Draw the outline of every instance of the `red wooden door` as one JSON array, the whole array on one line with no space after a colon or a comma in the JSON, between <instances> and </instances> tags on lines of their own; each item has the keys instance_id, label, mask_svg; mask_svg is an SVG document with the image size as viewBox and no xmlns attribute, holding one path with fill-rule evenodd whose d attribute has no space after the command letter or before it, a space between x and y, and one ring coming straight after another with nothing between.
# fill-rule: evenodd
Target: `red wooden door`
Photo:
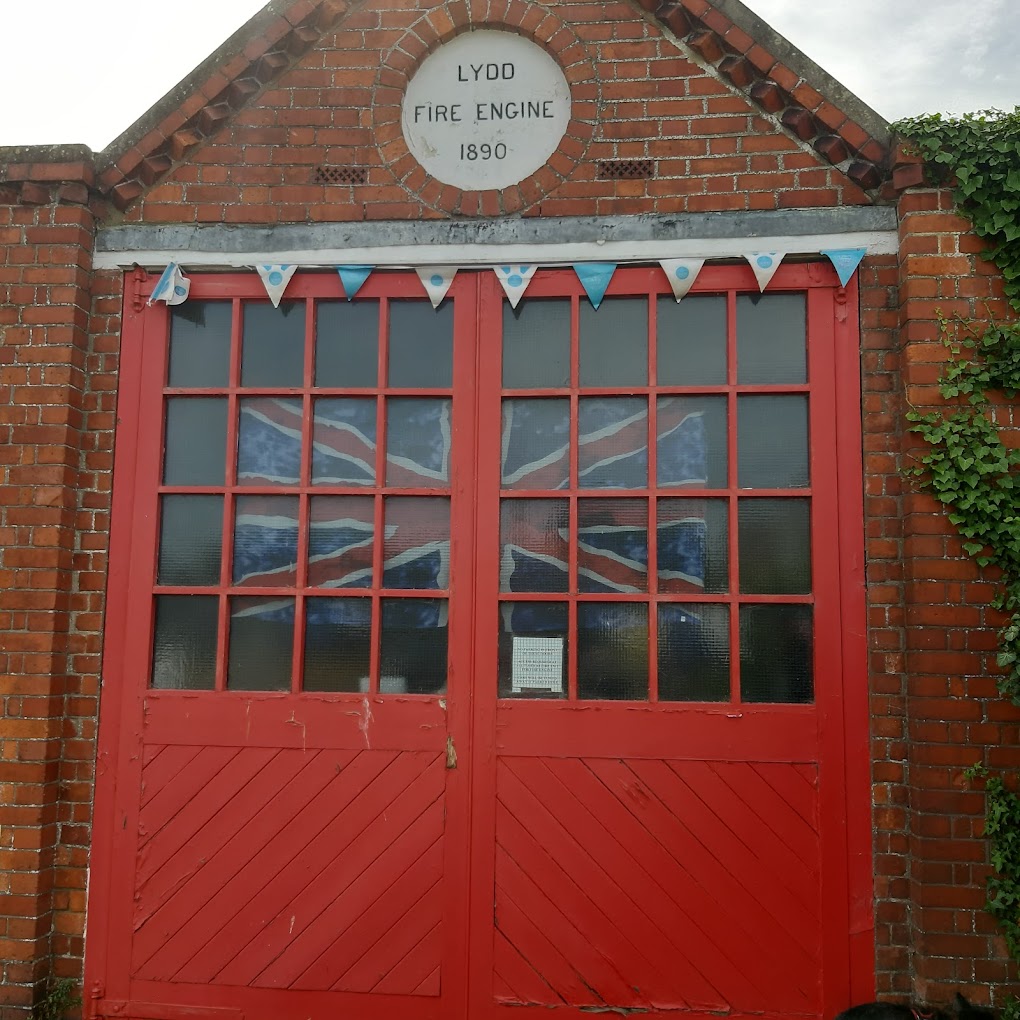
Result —
<instances>
[{"instance_id":1,"label":"red wooden door","mask_svg":"<svg viewBox=\"0 0 1020 1020\"><path fill-rule=\"evenodd\" d=\"M569 1013L614 1010L813 1016L848 999L853 929L867 923L866 830L847 842L847 817L867 816L863 796L848 800L844 674L854 664L855 576L835 524L860 512L837 486L837 454L855 460L856 424L837 442L836 340L850 338L830 271L817 266L782 269L770 295L758 297L749 271L706 269L695 294L676 306L657 270L622 270L596 313L570 272L540 272L516 313L491 274L461 273L438 313L407 274L375 273L354 303L343 302L334 277L297 275L277 312L252 276L196 278L187 306L126 312L88 964L94 1013L127 1017L397 1015L458 1019L535 1008Z\"/></svg>"}]
</instances>

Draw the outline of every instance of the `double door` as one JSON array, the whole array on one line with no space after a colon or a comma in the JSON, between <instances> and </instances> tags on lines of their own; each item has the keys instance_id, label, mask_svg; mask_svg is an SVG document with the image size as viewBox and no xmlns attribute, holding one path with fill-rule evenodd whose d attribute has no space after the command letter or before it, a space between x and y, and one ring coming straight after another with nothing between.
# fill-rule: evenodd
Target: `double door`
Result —
<instances>
[{"instance_id":1,"label":"double door","mask_svg":"<svg viewBox=\"0 0 1020 1020\"><path fill-rule=\"evenodd\" d=\"M745 270L706 268L696 291L677 305L658 269L621 269L597 311L570 271L541 271L515 311L491 273L460 272L439 310L423 299L413 274L377 272L350 303L330 276L299 273L276 310L249 276L195 278L187 305L126 315L88 961L98 1014L171 1020L177 1016L318 1017L349 1009L364 1017L471 1018L622 1011L818 1017L862 988L865 955L850 933L868 929L866 770L846 758L860 581L854 529L859 530L859 425L836 380L853 355L844 295L827 267L783 268L765 296Z\"/></svg>"}]
</instances>

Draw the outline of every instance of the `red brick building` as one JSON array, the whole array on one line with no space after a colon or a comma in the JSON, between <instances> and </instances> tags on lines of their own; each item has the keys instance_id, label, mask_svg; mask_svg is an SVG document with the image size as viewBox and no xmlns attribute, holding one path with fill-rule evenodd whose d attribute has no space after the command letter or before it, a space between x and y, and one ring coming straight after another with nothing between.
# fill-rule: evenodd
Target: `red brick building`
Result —
<instances>
[{"instance_id":1,"label":"red brick building","mask_svg":"<svg viewBox=\"0 0 1020 1020\"><path fill-rule=\"evenodd\" d=\"M983 798L961 776L976 759L1005 770L1020 763L1019 715L995 693L995 580L972 565L937 505L902 482L916 442L904 429L904 409L938 403L939 314L1004 311L998 277L950 196L893 153L886 123L735 0L428 0L275 0L102 154L77 146L0 150L0 1016L24 1018L51 979L70 978L82 990L84 1015L152 1020L329 1016L446 1018L623 1012L821 1017L875 996L944 1003L958 987L979 1002L998 1002L1015 974L984 906ZM170 264L191 283L173 304L149 299ZM291 273L278 309L261 278ZM695 282L677 301L668 272Z\"/></svg>"}]
</instances>

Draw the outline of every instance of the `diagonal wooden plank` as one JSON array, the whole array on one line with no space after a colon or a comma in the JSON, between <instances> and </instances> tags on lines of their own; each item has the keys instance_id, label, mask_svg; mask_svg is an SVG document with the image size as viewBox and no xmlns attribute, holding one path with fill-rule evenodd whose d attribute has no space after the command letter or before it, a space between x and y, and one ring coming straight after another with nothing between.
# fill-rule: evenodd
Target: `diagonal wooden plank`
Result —
<instances>
[{"instance_id":1,"label":"diagonal wooden plank","mask_svg":"<svg viewBox=\"0 0 1020 1020\"><path fill-rule=\"evenodd\" d=\"M140 846L144 846L165 826L171 823L181 809L185 807L203 787L210 777L225 767L229 761L238 754L239 749L222 747L204 747L182 765L176 774L154 793L140 813L139 824Z\"/></svg>"},{"instance_id":2,"label":"diagonal wooden plank","mask_svg":"<svg viewBox=\"0 0 1020 1020\"><path fill-rule=\"evenodd\" d=\"M421 996L438 997L441 993L441 968L437 966L413 991L414 995Z\"/></svg>"},{"instance_id":3,"label":"diagonal wooden plank","mask_svg":"<svg viewBox=\"0 0 1020 1020\"><path fill-rule=\"evenodd\" d=\"M513 995L513 1001L518 1003L548 1005L564 1005L564 1000L523 957L498 927L494 934L494 970L499 979L509 987Z\"/></svg>"},{"instance_id":4,"label":"diagonal wooden plank","mask_svg":"<svg viewBox=\"0 0 1020 1020\"><path fill-rule=\"evenodd\" d=\"M734 947L734 931L730 919L722 917L723 907L687 873L674 867L660 846L641 827L628 820L628 814L580 759L537 760L513 759L514 770L534 790L538 790L552 811L566 820L587 853L615 875L629 897L662 919L667 941L676 954L686 959L732 1002L732 995L743 996L742 1001L761 1000L768 973L759 965L748 966Z\"/></svg>"},{"instance_id":5,"label":"diagonal wooden plank","mask_svg":"<svg viewBox=\"0 0 1020 1020\"><path fill-rule=\"evenodd\" d=\"M347 768L338 771L330 767L324 753L328 782L318 797L309 799L288 823L279 824L283 808L274 813L264 811L256 818L263 828L264 843L257 847L233 840L234 865L218 887L209 888L210 868L203 869L199 881L190 883L182 895L174 896L137 935L138 959L146 961L138 975L155 980L170 980L192 957L202 954L209 943L219 938L219 933L251 898L251 890L261 888L267 875L275 875L295 857L293 832L302 832L306 841L312 841L332 825L350 803L396 760L396 753L361 752Z\"/></svg>"},{"instance_id":6,"label":"diagonal wooden plank","mask_svg":"<svg viewBox=\"0 0 1020 1020\"><path fill-rule=\"evenodd\" d=\"M648 1003L619 974L611 958L603 955L574 923L571 917L559 909L545 893L502 848L497 848L496 863L496 887L503 895L496 898L496 914L501 914L505 907L504 897L509 897L557 946L566 960L593 994L597 994L603 1003L623 1007L647 1007Z\"/></svg>"},{"instance_id":7,"label":"diagonal wooden plank","mask_svg":"<svg viewBox=\"0 0 1020 1020\"><path fill-rule=\"evenodd\" d=\"M622 918L598 897L593 898L590 885L580 885L576 874L564 868L559 857L550 853L544 830L542 840L537 839L532 831L524 826L508 811L500 806L497 815L497 842L542 889L554 904L568 916L572 917L602 955L615 963L616 968L632 989L636 989L645 999L644 1005L653 1006L654 1002L647 997L653 988L665 986L671 970L659 971L643 952L636 939L632 942L627 933L634 935L633 927Z\"/></svg>"},{"instance_id":8,"label":"diagonal wooden plank","mask_svg":"<svg viewBox=\"0 0 1020 1020\"><path fill-rule=\"evenodd\" d=\"M164 825L139 856L136 881L140 887L154 874L163 869L168 861L193 837L220 812L229 811L231 804L244 794L245 788L257 774L268 766L279 753L276 749L264 748L241 749L218 771L206 777L204 784L176 814L171 823ZM152 813L143 811L143 818Z\"/></svg>"},{"instance_id":9,"label":"diagonal wooden plank","mask_svg":"<svg viewBox=\"0 0 1020 1020\"><path fill-rule=\"evenodd\" d=\"M286 948L256 974L259 986L315 988L328 988L363 949L365 942L379 937L442 876L441 840L444 820L441 801L423 804L410 794L403 803L395 801L385 809L392 822L367 829L319 878L288 904L283 914L259 934L261 945L286 943ZM236 961L218 979L240 984L247 971L237 969ZM279 930L288 917L294 923L286 932ZM248 954L248 964L265 955L256 953L255 958Z\"/></svg>"},{"instance_id":10,"label":"diagonal wooden plank","mask_svg":"<svg viewBox=\"0 0 1020 1020\"><path fill-rule=\"evenodd\" d=\"M674 771L661 761L631 761L627 769L611 763L590 761L590 767L673 857L704 879L728 903L738 904L745 930L770 934L760 950L778 969L789 972L817 967L817 947L820 936L818 917L795 909L776 887L773 870L785 870L790 860L765 861L718 820L718 816L681 781ZM636 778L652 796L639 798L622 795Z\"/></svg>"},{"instance_id":11,"label":"diagonal wooden plank","mask_svg":"<svg viewBox=\"0 0 1020 1020\"><path fill-rule=\"evenodd\" d=\"M577 821L577 809L564 800L568 817L551 810L518 778L503 759L498 772L498 794L501 804L524 826L539 832L549 849L590 891L590 895L632 932L654 964L657 972L668 976L666 980L644 990L653 1002L664 1007L685 1002L692 1007L712 1011L725 1010L727 1002L721 991L679 951L671 944L671 936L684 922L682 911L669 908L667 899L660 889L637 900L621 886L623 874L634 865L626 855L614 852L606 862L599 862L578 839L598 838L598 832L590 833L590 823ZM585 810L580 817L589 817Z\"/></svg>"},{"instance_id":12,"label":"diagonal wooden plank","mask_svg":"<svg viewBox=\"0 0 1020 1020\"><path fill-rule=\"evenodd\" d=\"M271 768L264 768L243 789L243 797L239 795L231 798L231 811L220 810L196 833L159 870L140 885L137 895L136 917L145 919L204 868L213 866L218 856L238 832L245 830L260 812L272 813L283 805L275 799L285 795L290 801L289 806L296 813L301 804L297 790L284 792L292 783L299 786L313 781L310 765L320 755L318 751L283 750L273 761ZM329 781L329 774L322 772L322 785Z\"/></svg>"},{"instance_id":13,"label":"diagonal wooden plank","mask_svg":"<svg viewBox=\"0 0 1020 1020\"><path fill-rule=\"evenodd\" d=\"M435 992L423 992L418 990L428 983L432 975L439 973L439 964L442 954L442 923L437 923L414 946L403 958L396 962L370 990L373 994L424 995L439 995L438 985Z\"/></svg>"},{"instance_id":14,"label":"diagonal wooden plank","mask_svg":"<svg viewBox=\"0 0 1020 1020\"><path fill-rule=\"evenodd\" d=\"M166 787L168 783L174 780L185 766L193 760L200 751L199 747L188 745L154 745L160 752L144 764L141 779L141 791L140 804L144 808L154 796Z\"/></svg>"},{"instance_id":15,"label":"diagonal wooden plank","mask_svg":"<svg viewBox=\"0 0 1020 1020\"><path fill-rule=\"evenodd\" d=\"M768 762L755 762L752 767L766 784L801 817L813 833L818 830L818 805L817 774L813 783L805 783L803 774L786 763Z\"/></svg>"},{"instance_id":16,"label":"diagonal wooden plank","mask_svg":"<svg viewBox=\"0 0 1020 1020\"><path fill-rule=\"evenodd\" d=\"M297 927L296 901L304 891L313 904L320 877L329 872L342 875L345 864L354 856L369 860L385 846L385 835L397 835L432 801L434 794L422 802L433 786L431 781L442 768L438 754L424 753L401 753L396 761L350 802L341 815L291 858L262 889L259 898L251 899L234 915L217 940L180 972L179 980L247 985L290 944L289 921L293 916ZM381 827L372 828L372 822L385 817ZM367 829L375 835L375 840L363 838Z\"/></svg>"}]
</instances>

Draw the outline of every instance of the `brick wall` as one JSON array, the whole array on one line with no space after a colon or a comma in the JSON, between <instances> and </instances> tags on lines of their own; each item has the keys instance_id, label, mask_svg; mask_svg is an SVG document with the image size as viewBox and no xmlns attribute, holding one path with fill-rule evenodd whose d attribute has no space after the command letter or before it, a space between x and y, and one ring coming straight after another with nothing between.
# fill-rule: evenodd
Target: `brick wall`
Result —
<instances>
[{"instance_id":1,"label":"brick wall","mask_svg":"<svg viewBox=\"0 0 1020 1020\"><path fill-rule=\"evenodd\" d=\"M104 563L84 563L79 549L90 541L81 512L82 489L93 485L96 466L85 438L88 395L89 288L94 221L88 202L89 170L84 166L7 167L9 184L0 189L0 1017L22 1016L36 986L54 974L80 975L86 856L96 714L101 607L92 595L92 620L80 621L81 591L102 589Z\"/></svg>"}]
</instances>

